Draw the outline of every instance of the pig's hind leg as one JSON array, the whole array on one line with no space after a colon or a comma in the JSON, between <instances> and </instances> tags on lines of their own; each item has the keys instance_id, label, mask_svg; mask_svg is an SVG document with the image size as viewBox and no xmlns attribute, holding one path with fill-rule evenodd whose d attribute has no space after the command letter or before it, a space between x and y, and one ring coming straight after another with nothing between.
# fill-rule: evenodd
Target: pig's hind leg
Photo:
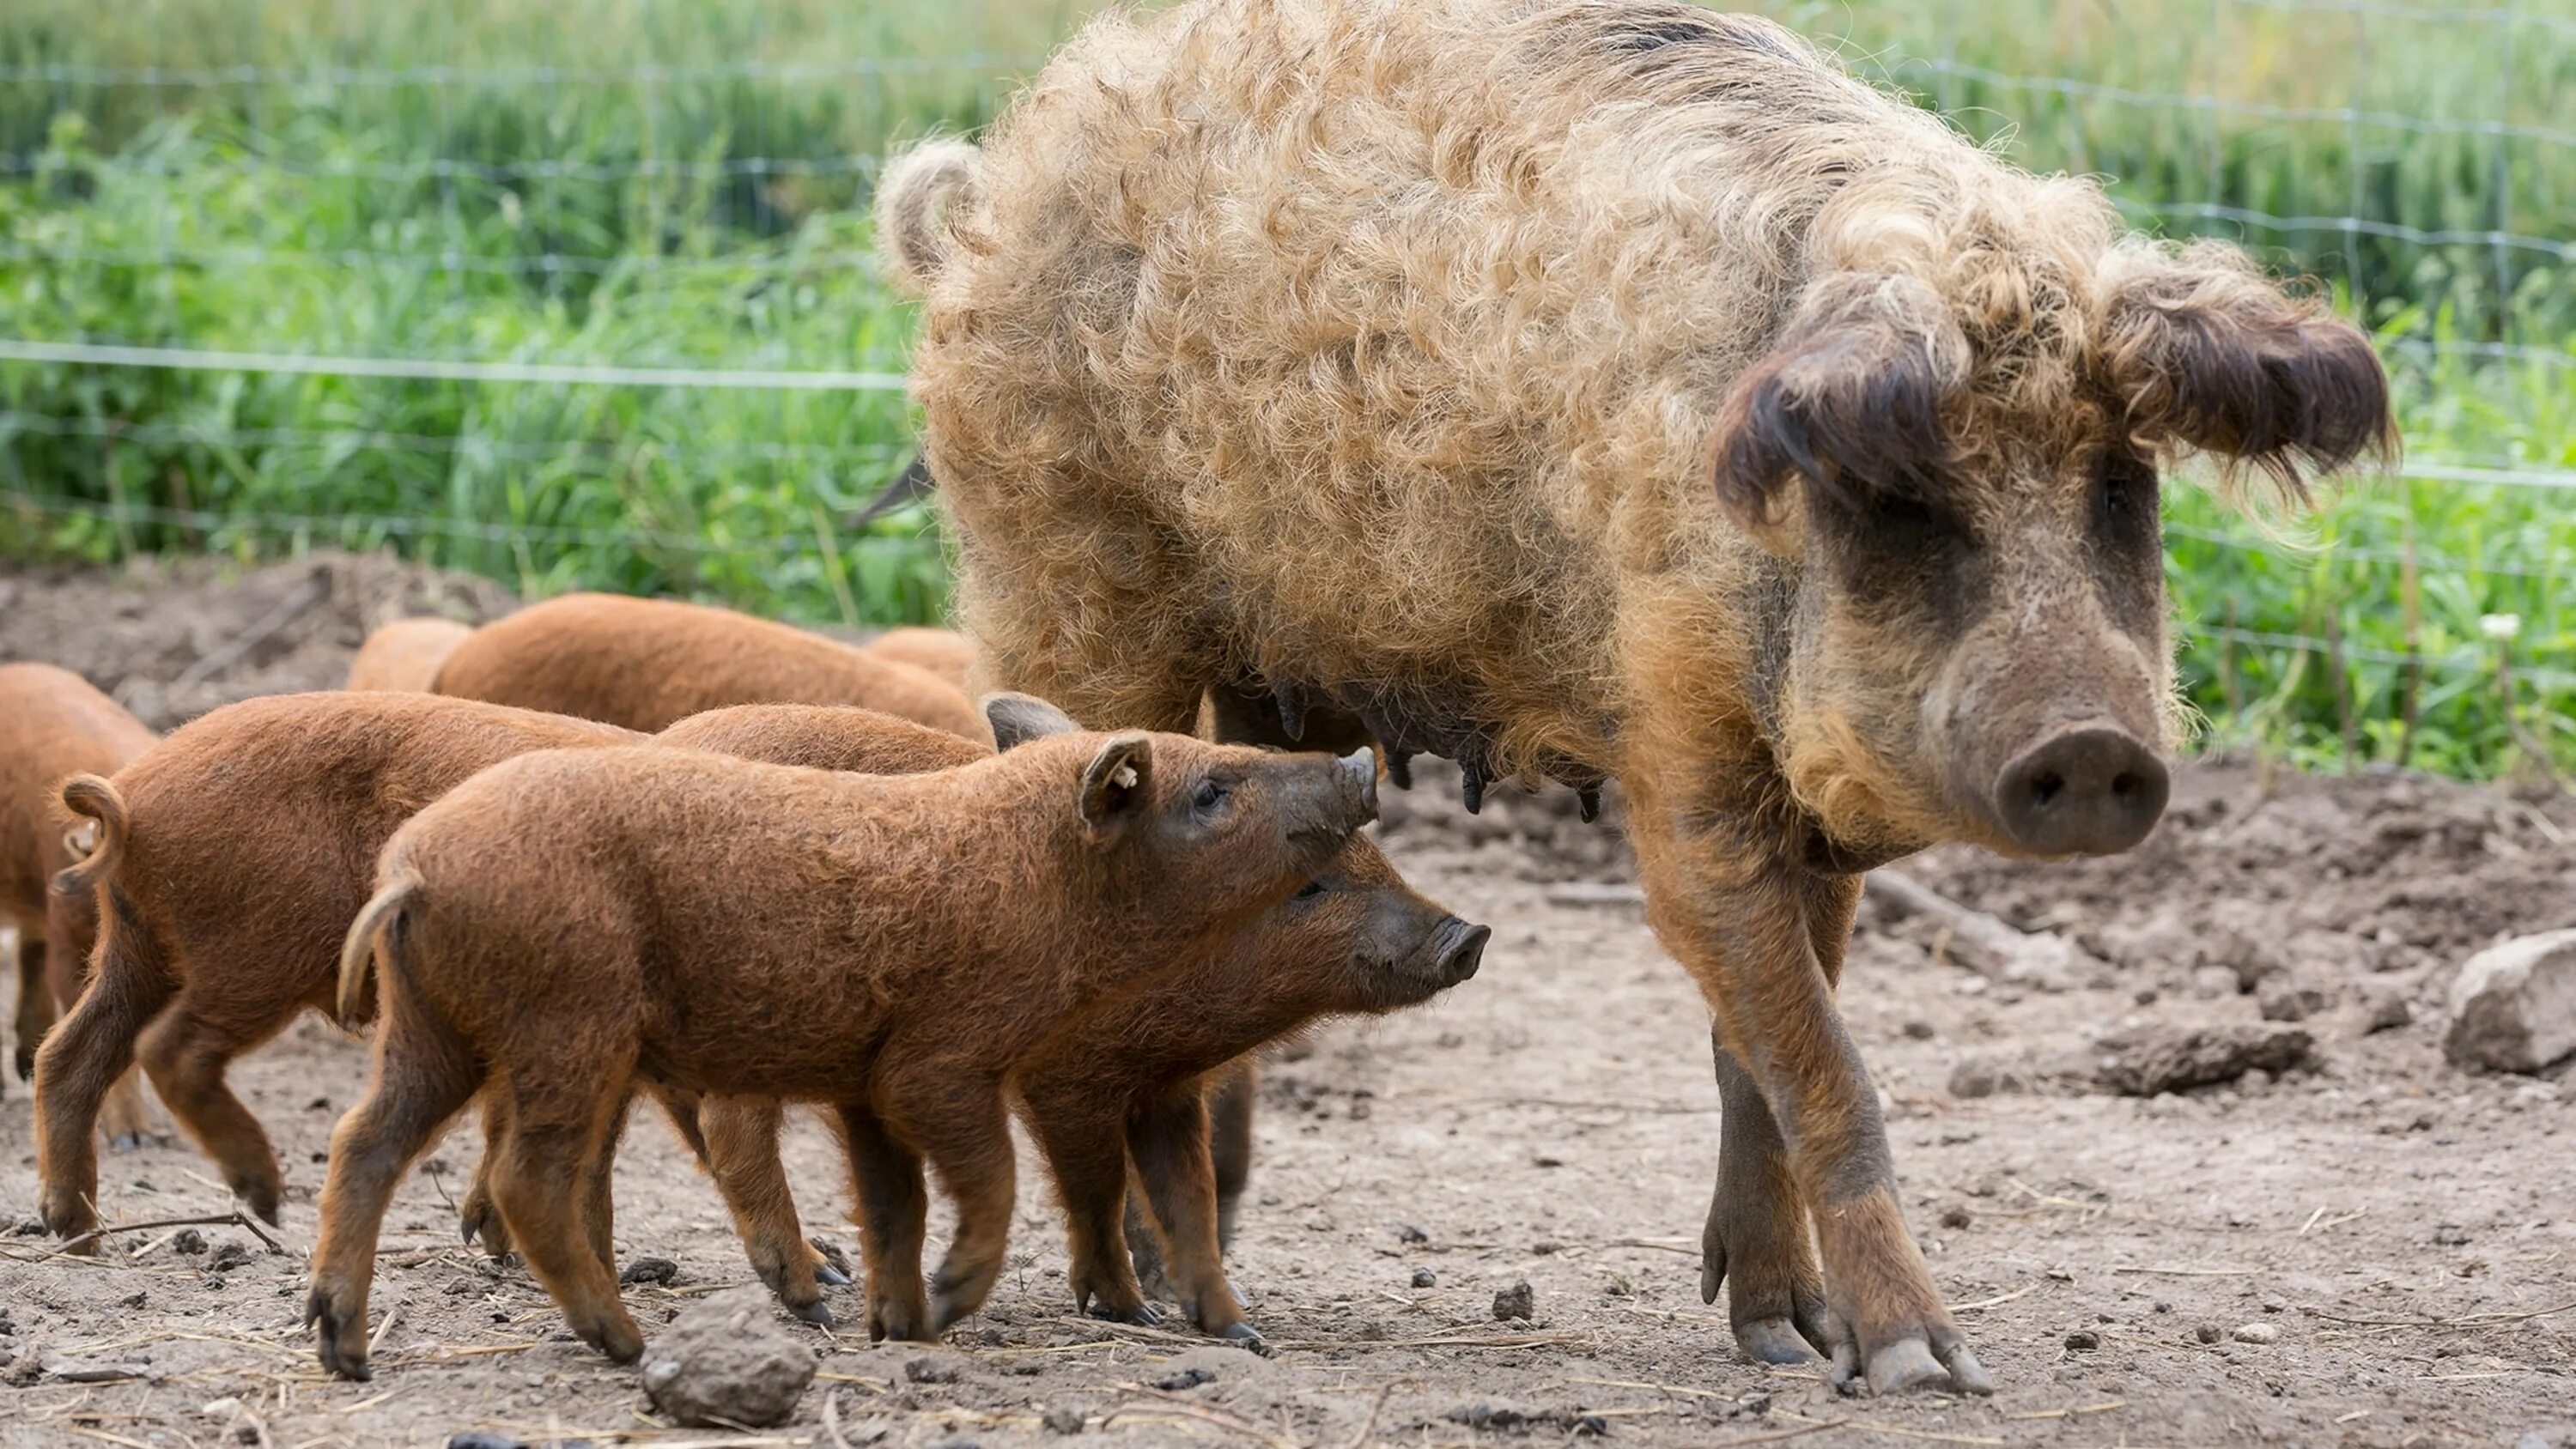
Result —
<instances>
[{"instance_id":1,"label":"pig's hind leg","mask_svg":"<svg viewBox=\"0 0 2576 1449\"><path fill-rule=\"evenodd\" d=\"M185 991L145 1033L137 1049L153 1085L172 1116L220 1166L229 1189L265 1222L277 1223L284 1181L275 1150L261 1124L224 1080L231 1060L272 1034L281 1021L267 1023L256 1033L236 1032L205 1011Z\"/></svg>"},{"instance_id":2,"label":"pig's hind leg","mask_svg":"<svg viewBox=\"0 0 2576 1449\"><path fill-rule=\"evenodd\" d=\"M449 1031L388 1011L376 1049L374 1070L365 1097L342 1118L333 1133L305 1320L318 1326L317 1343L322 1363L329 1372L356 1379L368 1378L366 1308L381 1220L402 1173L471 1099L483 1072L468 1048Z\"/></svg>"},{"instance_id":3,"label":"pig's hind leg","mask_svg":"<svg viewBox=\"0 0 2576 1449\"><path fill-rule=\"evenodd\" d=\"M600 1240L609 1225L594 1221L596 1184L606 1175L626 1103L622 1064L549 1063L545 1080L513 1079L503 1088L513 1093L509 1129L493 1171L493 1195L512 1238L534 1275L560 1305L573 1332L618 1363L634 1362L643 1348L642 1336L619 1298L615 1270L604 1257Z\"/></svg>"},{"instance_id":4,"label":"pig's hind leg","mask_svg":"<svg viewBox=\"0 0 2576 1449\"><path fill-rule=\"evenodd\" d=\"M805 1321L829 1327L832 1318L819 1287L842 1277L829 1269L801 1235L801 1225L779 1153L779 1137L784 1124L784 1102L770 1098L720 1096L698 1099L691 1110L695 1126L702 1131L709 1169L732 1216L752 1267L792 1314Z\"/></svg>"},{"instance_id":5,"label":"pig's hind leg","mask_svg":"<svg viewBox=\"0 0 2576 1449\"><path fill-rule=\"evenodd\" d=\"M1127 1153L1122 1130L1122 1103L1090 1089L1087 1076L1061 1082L1022 1081L1031 1132L1045 1157L1065 1214L1070 1264L1068 1279L1079 1311L1100 1318L1151 1327L1160 1319L1146 1302L1130 1262L1123 1229L1127 1199Z\"/></svg>"}]
</instances>

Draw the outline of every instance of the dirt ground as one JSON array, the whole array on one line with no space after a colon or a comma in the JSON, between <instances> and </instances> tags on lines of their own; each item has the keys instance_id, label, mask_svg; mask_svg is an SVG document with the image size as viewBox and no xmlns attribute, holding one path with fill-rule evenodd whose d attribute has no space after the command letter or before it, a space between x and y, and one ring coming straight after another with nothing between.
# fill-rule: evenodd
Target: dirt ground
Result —
<instances>
[{"instance_id":1,"label":"dirt ground","mask_svg":"<svg viewBox=\"0 0 2576 1449\"><path fill-rule=\"evenodd\" d=\"M1497 931L1477 979L1416 1013L1322 1031L1267 1070L1256 1179L1231 1267L1274 1356L1072 1317L1059 1225L1028 1153L1012 1269L988 1306L937 1347L886 1347L779 1319L811 1344L822 1369L791 1427L759 1436L670 1429L649 1416L635 1376L570 1339L533 1281L457 1245L449 1203L478 1149L463 1127L407 1183L388 1219L373 1308L383 1332L370 1385L324 1379L298 1321L327 1132L363 1082L362 1045L311 1019L234 1073L285 1154L292 1191L274 1256L238 1227L199 1228L204 1246L135 1230L101 1260L55 1258L30 1223L0 1245L0 1445L435 1444L464 1429L532 1442L828 1444L826 1396L849 1445L1014 1444L1054 1439L1041 1414L1074 1410L1085 1433L1139 1443L1464 1444L1595 1436L1645 1445L2576 1445L2576 1158L2568 1079L2464 1076L2442 1058L2442 995L2459 960L2500 935L2576 924L2576 809L2410 777L2299 778L2212 762L2186 770L2158 835L2127 858L2045 869L1943 851L1900 867L1918 883L2079 948L2068 966L2019 979L1967 969L1921 918L1865 910L1842 1000L1884 1095L1910 1222L2000 1391L1992 1400L1838 1398L1807 1372L1736 1362L1721 1310L1699 1302L1697 1248L1718 1142L1704 1009L1642 924L1616 834L1576 824L1565 800L1507 796L1473 819L1431 769L1381 826L1388 849L1424 889ZM161 725L247 693L334 684L364 625L389 611L437 608L475 619L509 602L491 586L341 558L321 596L228 668L182 690L171 681L295 599L315 567L0 577L0 654L76 666ZM619 1252L675 1260L672 1283L626 1290L648 1333L698 1295L750 1279L716 1196L658 1122L639 1121L618 1166ZM2267 1011L2313 1036L2311 1065L2144 1099L2097 1086L2106 1034L2204 1022L2259 1024ZM228 1199L192 1149L168 1143L106 1158L103 1208L125 1222L225 1212ZM788 1154L810 1227L853 1249L843 1177L818 1127L799 1121ZM0 1107L0 1226L35 1202L28 1094L12 1081ZM1532 1318L1497 1322L1495 1294L1526 1281ZM122 1369L141 1379L66 1383L59 1371ZM855 1288L829 1294L844 1324L864 1321Z\"/></svg>"}]
</instances>

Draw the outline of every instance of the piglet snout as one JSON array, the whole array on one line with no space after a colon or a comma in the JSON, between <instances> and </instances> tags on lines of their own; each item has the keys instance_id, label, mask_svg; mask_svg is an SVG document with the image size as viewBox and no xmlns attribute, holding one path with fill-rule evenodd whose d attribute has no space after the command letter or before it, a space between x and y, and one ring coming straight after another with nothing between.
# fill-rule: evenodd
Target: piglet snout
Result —
<instances>
[{"instance_id":1,"label":"piglet snout","mask_svg":"<svg viewBox=\"0 0 2576 1449\"><path fill-rule=\"evenodd\" d=\"M1473 977L1479 968L1482 952L1491 935L1490 928L1452 916L1442 922L1434 934L1435 969L1443 985L1453 985Z\"/></svg>"}]
</instances>

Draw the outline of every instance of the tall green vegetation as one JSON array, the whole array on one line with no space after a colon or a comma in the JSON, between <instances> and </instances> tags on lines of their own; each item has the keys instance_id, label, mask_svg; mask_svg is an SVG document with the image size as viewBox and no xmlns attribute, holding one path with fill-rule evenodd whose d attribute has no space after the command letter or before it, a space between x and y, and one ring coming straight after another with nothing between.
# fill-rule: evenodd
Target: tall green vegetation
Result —
<instances>
[{"instance_id":1,"label":"tall green vegetation","mask_svg":"<svg viewBox=\"0 0 2576 1449\"><path fill-rule=\"evenodd\" d=\"M275 352L786 371L901 370L913 319L874 279L864 210L878 156L906 136L977 126L1091 5L1039 1L475 0L439 8L290 0L22 0L0 13L0 336ZM2235 519L2186 483L2167 495L2173 583L2189 688L2215 737L2330 766L2391 759L2473 776L2576 760L2576 620L2565 575L2576 556L2576 491L2495 481L2576 476L2576 19L2560 0L2518 9L2344 0L1850 0L1761 6L2033 167L2098 173L2141 226L2233 236L2319 281L2381 337L2398 382L2409 460L2397 476L2348 479L2331 509L2280 538ZM95 560L162 548L263 556L312 544L383 545L543 592L585 585L703 597L790 617L881 622L936 613L945 579L927 517L915 509L861 534L844 522L909 456L911 423L899 393L424 381L0 361L0 553Z\"/></svg>"}]
</instances>

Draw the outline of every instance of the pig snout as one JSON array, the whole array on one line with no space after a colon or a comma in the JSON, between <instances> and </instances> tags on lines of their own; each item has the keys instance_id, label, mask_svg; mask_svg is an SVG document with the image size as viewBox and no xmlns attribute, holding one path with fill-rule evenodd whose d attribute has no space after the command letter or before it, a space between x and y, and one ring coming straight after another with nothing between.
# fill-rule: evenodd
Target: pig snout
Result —
<instances>
[{"instance_id":1,"label":"pig snout","mask_svg":"<svg viewBox=\"0 0 2576 1449\"><path fill-rule=\"evenodd\" d=\"M1348 796L1353 800L1354 806L1360 813L1352 828L1376 819L1378 813L1377 758L1371 749L1363 747L1336 760L1337 772Z\"/></svg>"},{"instance_id":2,"label":"pig snout","mask_svg":"<svg viewBox=\"0 0 2576 1449\"><path fill-rule=\"evenodd\" d=\"M1991 786L1990 815L2018 847L2037 855L2109 854L2125 851L2143 840L2161 816L2169 794L2168 770L2151 748L2123 727L2098 720L2055 728L2005 763Z\"/></svg>"},{"instance_id":3,"label":"pig snout","mask_svg":"<svg viewBox=\"0 0 2576 1449\"><path fill-rule=\"evenodd\" d=\"M1435 929L1431 942L1434 975L1443 987L1453 985L1472 978L1479 968L1482 952L1491 935L1490 927L1470 923L1456 916L1449 916Z\"/></svg>"}]
</instances>

